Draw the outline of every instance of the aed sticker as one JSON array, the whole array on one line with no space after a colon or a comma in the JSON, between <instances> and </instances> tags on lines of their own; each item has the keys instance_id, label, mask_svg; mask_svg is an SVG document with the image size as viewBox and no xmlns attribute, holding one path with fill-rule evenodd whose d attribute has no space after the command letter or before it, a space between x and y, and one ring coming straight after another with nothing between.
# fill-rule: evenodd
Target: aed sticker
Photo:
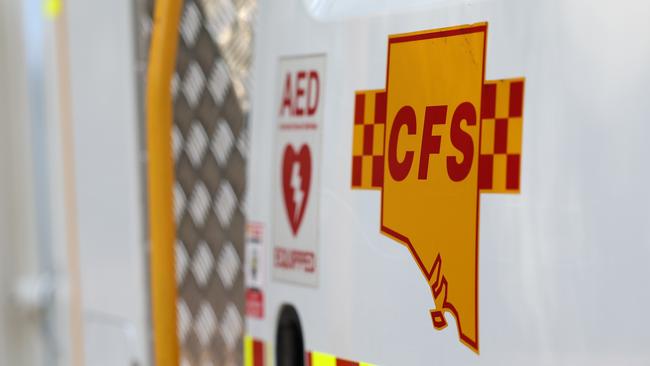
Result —
<instances>
[{"instance_id":1,"label":"aed sticker","mask_svg":"<svg viewBox=\"0 0 650 366\"><path fill-rule=\"evenodd\" d=\"M310 55L280 59L276 92L276 101L275 115L276 131L274 165L275 173L274 194L273 266L272 274L274 279L314 287L318 285L318 243L320 162L323 115L325 55Z\"/></svg>"},{"instance_id":2,"label":"aed sticker","mask_svg":"<svg viewBox=\"0 0 650 366\"><path fill-rule=\"evenodd\" d=\"M258 222L248 222L246 228L245 267L244 265L245 277L245 284L246 288L245 303L246 316L261 319L264 317L264 296L263 291L265 267L264 252L264 231L263 224Z\"/></svg>"}]
</instances>

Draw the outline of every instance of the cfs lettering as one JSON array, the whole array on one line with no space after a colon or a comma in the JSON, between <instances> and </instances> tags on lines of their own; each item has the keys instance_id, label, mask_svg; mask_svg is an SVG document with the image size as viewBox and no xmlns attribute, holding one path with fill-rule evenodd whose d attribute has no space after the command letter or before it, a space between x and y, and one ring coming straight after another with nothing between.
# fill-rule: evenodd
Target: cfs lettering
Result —
<instances>
[{"instance_id":1,"label":"cfs lettering","mask_svg":"<svg viewBox=\"0 0 650 366\"><path fill-rule=\"evenodd\" d=\"M469 126L476 126L477 121L476 108L469 102L463 102L454 109L450 127L449 138L452 145L461 153L462 157L446 156L446 168L449 178L456 182L464 180L470 173L474 156L474 143L471 135L462 128L463 123ZM395 115L389 137L387 155L389 171L394 180L401 181L407 177L412 168L415 152L407 149L403 156L398 156L397 149L400 138L406 135L418 135L418 127L416 111L410 105L404 105ZM433 126L438 125L443 125L447 124L448 105L440 106L426 106L424 113L424 122L421 126L421 140L418 168L418 180L426 180L428 176L430 156L440 153L441 143L441 136L433 133Z\"/></svg>"}]
</instances>

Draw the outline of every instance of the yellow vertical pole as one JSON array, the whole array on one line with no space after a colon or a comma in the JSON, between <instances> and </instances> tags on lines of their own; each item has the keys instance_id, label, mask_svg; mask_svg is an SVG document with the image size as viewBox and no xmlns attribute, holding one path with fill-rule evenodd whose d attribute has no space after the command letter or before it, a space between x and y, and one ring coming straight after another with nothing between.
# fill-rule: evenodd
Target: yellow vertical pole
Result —
<instances>
[{"instance_id":1,"label":"yellow vertical pole","mask_svg":"<svg viewBox=\"0 0 650 366\"><path fill-rule=\"evenodd\" d=\"M172 101L170 86L175 67L178 36L178 29L182 0L156 0L155 5L153 27L147 74L146 97L146 122L148 165L148 193L151 282L151 293L155 364L159 366L176 366L179 362L179 350L176 323L176 286L174 262L175 223L173 213L173 192L174 172L171 145L172 117Z\"/></svg>"}]
</instances>

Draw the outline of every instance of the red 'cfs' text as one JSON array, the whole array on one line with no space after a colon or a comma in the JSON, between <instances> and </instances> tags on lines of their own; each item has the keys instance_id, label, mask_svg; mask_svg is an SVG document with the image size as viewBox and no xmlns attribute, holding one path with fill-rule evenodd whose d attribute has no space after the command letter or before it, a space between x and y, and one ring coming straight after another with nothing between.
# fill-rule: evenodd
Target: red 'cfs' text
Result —
<instances>
[{"instance_id":1,"label":"red 'cfs' text","mask_svg":"<svg viewBox=\"0 0 650 366\"><path fill-rule=\"evenodd\" d=\"M418 180L424 180L428 179L430 155L440 154L441 142L441 136L433 133L434 125L445 125L447 122L448 106L426 106L424 113L424 123L418 126L416 112L411 106L405 105L396 114L388 137L387 156L389 172L394 180L401 181L407 177L413 165L415 151L407 149L403 156L398 157L397 150L399 139L405 135L418 135L418 128L421 128L420 152L418 166ZM474 143L471 135L462 128L463 121L467 126L476 126L477 122L476 108L469 102L462 102L455 110L452 115L449 135L450 143L461 153L462 157L446 156L446 168L449 178L453 181L462 181L467 177L471 170L474 154Z\"/></svg>"}]
</instances>

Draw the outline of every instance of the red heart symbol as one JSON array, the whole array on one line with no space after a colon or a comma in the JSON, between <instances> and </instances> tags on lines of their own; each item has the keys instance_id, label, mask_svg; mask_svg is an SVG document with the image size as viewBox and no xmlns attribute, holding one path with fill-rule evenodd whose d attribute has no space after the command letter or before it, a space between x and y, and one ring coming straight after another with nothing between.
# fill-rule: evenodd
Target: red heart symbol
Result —
<instances>
[{"instance_id":1,"label":"red heart symbol","mask_svg":"<svg viewBox=\"0 0 650 366\"><path fill-rule=\"evenodd\" d=\"M308 146L304 143L296 153L291 145L287 145L284 150L283 156L282 173L282 180L284 199L287 216L294 236L296 236L304 214L309 195L311 175L311 154Z\"/></svg>"}]
</instances>

